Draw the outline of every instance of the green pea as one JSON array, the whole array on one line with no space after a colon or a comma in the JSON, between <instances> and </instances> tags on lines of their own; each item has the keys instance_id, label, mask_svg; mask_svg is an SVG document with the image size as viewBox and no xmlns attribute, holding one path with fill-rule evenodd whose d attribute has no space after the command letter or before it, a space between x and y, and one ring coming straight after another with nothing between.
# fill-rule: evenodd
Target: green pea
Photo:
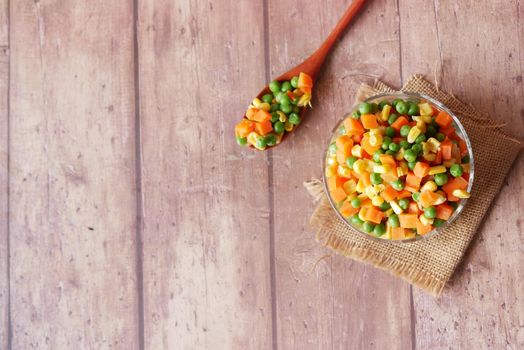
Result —
<instances>
[{"instance_id":1,"label":"green pea","mask_svg":"<svg viewBox=\"0 0 524 350\"><path fill-rule=\"evenodd\" d=\"M301 121L301 119L299 115L295 113L291 113L288 119L289 123L295 125L299 125Z\"/></svg>"},{"instance_id":2,"label":"green pea","mask_svg":"<svg viewBox=\"0 0 524 350\"><path fill-rule=\"evenodd\" d=\"M346 133L345 126L343 125L340 127L339 127L338 131L339 135L344 135Z\"/></svg>"},{"instance_id":3,"label":"green pea","mask_svg":"<svg viewBox=\"0 0 524 350\"><path fill-rule=\"evenodd\" d=\"M390 125L394 123L398 118L398 115L393 113L392 115L391 113L388 119L388 124Z\"/></svg>"},{"instance_id":4,"label":"green pea","mask_svg":"<svg viewBox=\"0 0 524 350\"><path fill-rule=\"evenodd\" d=\"M274 94L275 101L279 104L280 104L281 98L284 94L285 96L285 94L279 91Z\"/></svg>"},{"instance_id":5,"label":"green pea","mask_svg":"<svg viewBox=\"0 0 524 350\"><path fill-rule=\"evenodd\" d=\"M373 108L371 104L367 102L362 102L359 106L359 111L361 115L364 114L368 114L372 112L372 108Z\"/></svg>"},{"instance_id":6,"label":"green pea","mask_svg":"<svg viewBox=\"0 0 524 350\"><path fill-rule=\"evenodd\" d=\"M270 90L274 93L279 92L281 87L280 83L278 81L274 80L275 81L270 82L269 86Z\"/></svg>"},{"instance_id":7,"label":"green pea","mask_svg":"<svg viewBox=\"0 0 524 350\"><path fill-rule=\"evenodd\" d=\"M445 139L445 135L441 133L437 133L436 135L436 139L440 142L444 141Z\"/></svg>"},{"instance_id":8,"label":"green pea","mask_svg":"<svg viewBox=\"0 0 524 350\"><path fill-rule=\"evenodd\" d=\"M402 180L398 179L399 180L395 180L390 183L393 188L398 191L400 191L404 189L404 182Z\"/></svg>"},{"instance_id":9,"label":"green pea","mask_svg":"<svg viewBox=\"0 0 524 350\"><path fill-rule=\"evenodd\" d=\"M410 131L411 127L408 125L403 125L400 130L400 135L403 137L407 137Z\"/></svg>"},{"instance_id":10,"label":"green pea","mask_svg":"<svg viewBox=\"0 0 524 350\"><path fill-rule=\"evenodd\" d=\"M414 116L419 114L419 108L417 104L412 102L410 102L408 106L407 114L411 116Z\"/></svg>"},{"instance_id":11,"label":"green pea","mask_svg":"<svg viewBox=\"0 0 524 350\"><path fill-rule=\"evenodd\" d=\"M364 221L362 221L358 215L359 214L356 214L351 217L351 223L355 225L360 225L364 223Z\"/></svg>"},{"instance_id":12,"label":"green pea","mask_svg":"<svg viewBox=\"0 0 524 350\"><path fill-rule=\"evenodd\" d=\"M398 152L400 148L401 147L397 144L393 142L389 144L389 150L390 150L394 152Z\"/></svg>"},{"instance_id":13,"label":"green pea","mask_svg":"<svg viewBox=\"0 0 524 350\"><path fill-rule=\"evenodd\" d=\"M370 177L370 180L373 185L377 185L382 183L382 179L380 174L376 173L372 173Z\"/></svg>"},{"instance_id":14,"label":"green pea","mask_svg":"<svg viewBox=\"0 0 524 350\"><path fill-rule=\"evenodd\" d=\"M274 123L278 121L280 117L278 113L274 112L272 112L271 115L271 123Z\"/></svg>"},{"instance_id":15,"label":"green pea","mask_svg":"<svg viewBox=\"0 0 524 350\"><path fill-rule=\"evenodd\" d=\"M404 148L406 150L410 148L411 146L412 145L408 142L404 140L400 142L401 149L402 148Z\"/></svg>"},{"instance_id":16,"label":"green pea","mask_svg":"<svg viewBox=\"0 0 524 350\"><path fill-rule=\"evenodd\" d=\"M402 198L400 199L399 199L398 203L401 209L406 210L408 208L410 200L406 198Z\"/></svg>"},{"instance_id":17,"label":"green pea","mask_svg":"<svg viewBox=\"0 0 524 350\"><path fill-rule=\"evenodd\" d=\"M275 145L277 140L275 135L271 134L265 137L265 141L268 146L273 146Z\"/></svg>"},{"instance_id":18,"label":"green pea","mask_svg":"<svg viewBox=\"0 0 524 350\"><path fill-rule=\"evenodd\" d=\"M383 138L383 142L387 142L388 144L392 142L392 138L388 136L384 136Z\"/></svg>"},{"instance_id":19,"label":"green pea","mask_svg":"<svg viewBox=\"0 0 524 350\"><path fill-rule=\"evenodd\" d=\"M358 111L356 111L352 113L351 116L352 118L357 120L360 119L360 112Z\"/></svg>"},{"instance_id":20,"label":"green pea","mask_svg":"<svg viewBox=\"0 0 524 350\"><path fill-rule=\"evenodd\" d=\"M395 152L389 149L386 151L385 150L385 154L394 156L395 154Z\"/></svg>"},{"instance_id":21,"label":"green pea","mask_svg":"<svg viewBox=\"0 0 524 350\"><path fill-rule=\"evenodd\" d=\"M347 166L352 169L354 164L357 160L359 158L352 156L351 156L347 158L346 161Z\"/></svg>"},{"instance_id":22,"label":"green pea","mask_svg":"<svg viewBox=\"0 0 524 350\"><path fill-rule=\"evenodd\" d=\"M379 108L377 104L375 103L370 103L371 107L372 107L371 109L371 113L375 113L377 112Z\"/></svg>"},{"instance_id":23,"label":"green pea","mask_svg":"<svg viewBox=\"0 0 524 350\"><path fill-rule=\"evenodd\" d=\"M276 133L282 133L285 129L284 123L277 121L274 125L274 129ZM336 144L335 147L336 149ZM336 150L335 151L336 153Z\"/></svg>"},{"instance_id":24,"label":"green pea","mask_svg":"<svg viewBox=\"0 0 524 350\"><path fill-rule=\"evenodd\" d=\"M435 136L437 132L436 128L433 125L429 125L427 126L426 135L428 138L431 137Z\"/></svg>"},{"instance_id":25,"label":"green pea","mask_svg":"<svg viewBox=\"0 0 524 350\"><path fill-rule=\"evenodd\" d=\"M334 142L329 145L328 150L330 154L335 154L337 151L337 147L335 142Z\"/></svg>"},{"instance_id":26,"label":"green pea","mask_svg":"<svg viewBox=\"0 0 524 350\"><path fill-rule=\"evenodd\" d=\"M291 113L293 109L292 105L289 104L285 105L287 104L282 104L281 107L281 111L285 113L286 114L287 114Z\"/></svg>"},{"instance_id":27,"label":"green pea","mask_svg":"<svg viewBox=\"0 0 524 350\"><path fill-rule=\"evenodd\" d=\"M294 76L291 80L290 82L292 87L294 88L298 88L298 84L299 78L298 76Z\"/></svg>"},{"instance_id":28,"label":"green pea","mask_svg":"<svg viewBox=\"0 0 524 350\"><path fill-rule=\"evenodd\" d=\"M360 208L361 204L361 200L357 197L356 197L352 199L351 200L351 205L355 208Z\"/></svg>"},{"instance_id":29,"label":"green pea","mask_svg":"<svg viewBox=\"0 0 524 350\"><path fill-rule=\"evenodd\" d=\"M300 107L296 106L293 107L293 112L295 113L300 114Z\"/></svg>"},{"instance_id":30,"label":"green pea","mask_svg":"<svg viewBox=\"0 0 524 350\"><path fill-rule=\"evenodd\" d=\"M378 150L374 152L373 157L373 161L380 164L381 163L380 160L380 155L381 155L385 152L382 150Z\"/></svg>"},{"instance_id":31,"label":"green pea","mask_svg":"<svg viewBox=\"0 0 524 350\"><path fill-rule=\"evenodd\" d=\"M438 218L435 218L433 222L433 226L437 227L441 227L445 222L446 221Z\"/></svg>"},{"instance_id":32,"label":"green pea","mask_svg":"<svg viewBox=\"0 0 524 350\"><path fill-rule=\"evenodd\" d=\"M414 170L415 167L417 162L415 161L411 162L408 162L408 167L410 170Z\"/></svg>"},{"instance_id":33,"label":"green pea","mask_svg":"<svg viewBox=\"0 0 524 350\"><path fill-rule=\"evenodd\" d=\"M385 135L390 137L394 137L395 133L395 129L393 127L389 126L385 129Z\"/></svg>"},{"instance_id":34,"label":"green pea","mask_svg":"<svg viewBox=\"0 0 524 350\"><path fill-rule=\"evenodd\" d=\"M392 104L395 108L396 106L399 102L404 102L403 100L399 98L400 99L396 99L392 101Z\"/></svg>"},{"instance_id":35,"label":"green pea","mask_svg":"<svg viewBox=\"0 0 524 350\"><path fill-rule=\"evenodd\" d=\"M265 138L261 137L256 140L256 144L257 148L265 148L267 145Z\"/></svg>"},{"instance_id":36,"label":"green pea","mask_svg":"<svg viewBox=\"0 0 524 350\"><path fill-rule=\"evenodd\" d=\"M404 155L404 159L409 163L410 162L415 162L417 158L417 152L412 149L408 149L410 150L405 151Z\"/></svg>"},{"instance_id":37,"label":"green pea","mask_svg":"<svg viewBox=\"0 0 524 350\"><path fill-rule=\"evenodd\" d=\"M388 103L387 101L381 101L378 105L380 111L382 111L385 106L389 104Z\"/></svg>"},{"instance_id":38,"label":"green pea","mask_svg":"<svg viewBox=\"0 0 524 350\"><path fill-rule=\"evenodd\" d=\"M275 112L279 110L280 110L280 105L277 103L273 104L270 107L270 112Z\"/></svg>"},{"instance_id":39,"label":"green pea","mask_svg":"<svg viewBox=\"0 0 524 350\"><path fill-rule=\"evenodd\" d=\"M271 104L273 100L273 95L269 93L264 95L263 94L262 101L270 104Z\"/></svg>"},{"instance_id":40,"label":"green pea","mask_svg":"<svg viewBox=\"0 0 524 350\"><path fill-rule=\"evenodd\" d=\"M397 214L393 214L388 218L388 222L389 224L392 228L396 228L400 226L399 219Z\"/></svg>"},{"instance_id":41,"label":"green pea","mask_svg":"<svg viewBox=\"0 0 524 350\"><path fill-rule=\"evenodd\" d=\"M412 194L412 198L413 200L418 202L420 198L420 192L416 192Z\"/></svg>"},{"instance_id":42,"label":"green pea","mask_svg":"<svg viewBox=\"0 0 524 350\"><path fill-rule=\"evenodd\" d=\"M381 223L381 224L376 225L373 230L374 235L377 236L381 236L386 233L386 228L384 224Z\"/></svg>"},{"instance_id":43,"label":"green pea","mask_svg":"<svg viewBox=\"0 0 524 350\"><path fill-rule=\"evenodd\" d=\"M382 211L386 211L390 209L391 207L389 203L385 201L379 206L379 209Z\"/></svg>"},{"instance_id":44,"label":"green pea","mask_svg":"<svg viewBox=\"0 0 524 350\"><path fill-rule=\"evenodd\" d=\"M286 94L281 94L279 103L282 105L280 106L289 105L291 104L291 98ZM291 109L293 108L292 106Z\"/></svg>"},{"instance_id":45,"label":"green pea","mask_svg":"<svg viewBox=\"0 0 524 350\"><path fill-rule=\"evenodd\" d=\"M238 145L243 146L247 144L247 138L245 137L238 137L237 135L236 140Z\"/></svg>"},{"instance_id":46,"label":"green pea","mask_svg":"<svg viewBox=\"0 0 524 350\"><path fill-rule=\"evenodd\" d=\"M400 114L402 115L407 113L408 111L408 105L403 101L399 101L395 106L396 111Z\"/></svg>"},{"instance_id":47,"label":"green pea","mask_svg":"<svg viewBox=\"0 0 524 350\"><path fill-rule=\"evenodd\" d=\"M434 181L438 186L442 186L446 184L448 181L448 177L446 173L440 173L434 175Z\"/></svg>"},{"instance_id":48,"label":"green pea","mask_svg":"<svg viewBox=\"0 0 524 350\"><path fill-rule=\"evenodd\" d=\"M416 138L415 143L419 144L426 141L427 139L425 135L423 134L420 135Z\"/></svg>"},{"instance_id":49,"label":"green pea","mask_svg":"<svg viewBox=\"0 0 524 350\"><path fill-rule=\"evenodd\" d=\"M450 174L455 177L459 177L462 176L463 172L463 169L461 165L457 164L453 164L450 168Z\"/></svg>"},{"instance_id":50,"label":"green pea","mask_svg":"<svg viewBox=\"0 0 524 350\"><path fill-rule=\"evenodd\" d=\"M365 232L369 233L373 231L375 226L375 225L370 222L367 221L363 223L362 228Z\"/></svg>"},{"instance_id":51,"label":"green pea","mask_svg":"<svg viewBox=\"0 0 524 350\"><path fill-rule=\"evenodd\" d=\"M381 146L381 148L385 151L389 150L389 146L391 143L392 142L390 138L386 139L387 135L385 138L384 136L383 142Z\"/></svg>"},{"instance_id":52,"label":"green pea","mask_svg":"<svg viewBox=\"0 0 524 350\"><path fill-rule=\"evenodd\" d=\"M290 82L288 81L284 81L281 86L281 90L282 92L286 92L290 90L291 90L292 86Z\"/></svg>"},{"instance_id":53,"label":"green pea","mask_svg":"<svg viewBox=\"0 0 524 350\"><path fill-rule=\"evenodd\" d=\"M469 163L470 162L470 158L469 155L466 155L462 158L461 162L465 164Z\"/></svg>"},{"instance_id":54,"label":"green pea","mask_svg":"<svg viewBox=\"0 0 524 350\"><path fill-rule=\"evenodd\" d=\"M419 144L414 144L411 148L411 150L417 154L417 155L421 153L422 151L422 146Z\"/></svg>"},{"instance_id":55,"label":"green pea","mask_svg":"<svg viewBox=\"0 0 524 350\"><path fill-rule=\"evenodd\" d=\"M437 211L436 213L436 208L433 206L431 206L424 209L424 216L429 219L432 219L436 217Z\"/></svg>"}]
</instances>

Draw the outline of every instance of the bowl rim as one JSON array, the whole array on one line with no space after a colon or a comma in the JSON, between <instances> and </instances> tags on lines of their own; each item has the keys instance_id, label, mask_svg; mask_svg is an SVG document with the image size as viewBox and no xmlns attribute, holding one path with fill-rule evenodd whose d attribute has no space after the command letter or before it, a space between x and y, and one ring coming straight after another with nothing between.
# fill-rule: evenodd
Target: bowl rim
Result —
<instances>
[{"instance_id":1,"label":"bowl rim","mask_svg":"<svg viewBox=\"0 0 524 350\"><path fill-rule=\"evenodd\" d=\"M373 95L360 102L354 103L349 113L345 113L342 119L338 121L332 131L327 145L323 154L322 165L322 174L324 190L331 207L339 218L350 228L369 239L376 242L388 242L396 244L412 243L429 239L441 233L459 217L468 201L468 198L460 200L458 206L454 211L450 218L446 221L440 227L436 227L431 231L424 235L402 240L384 239L374 236L365 232L353 225L345 218L342 215L337 208L332 198L327 185L326 170L326 163L329 147L333 141L335 134L343 122L358 106L361 102L368 102L387 97L402 98L409 101L409 98L414 99L425 100L436 106L439 110L443 110L451 116L455 125L460 130L460 135L466 143L468 151L470 168L467 191L471 193L474 180L474 158L473 149L468 135L458 116L441 102L429 96L423 94L411 92L387 92Z\"/></svg>"}]
</instances>

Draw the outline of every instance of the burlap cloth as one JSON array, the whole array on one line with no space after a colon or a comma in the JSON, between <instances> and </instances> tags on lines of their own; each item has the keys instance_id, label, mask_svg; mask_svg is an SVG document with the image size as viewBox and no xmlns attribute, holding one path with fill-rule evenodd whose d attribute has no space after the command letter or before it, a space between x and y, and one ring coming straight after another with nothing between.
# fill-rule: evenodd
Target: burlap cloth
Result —
<instances>
[{"instance_id":1,"label":"burlap cloth","mask_svg":"<svg viewBox=\"0 0 524 350\"><path fill-rule=\"evenodd\" d=\"M487 117L483 116L473 107L458 100L451 94L440 90L420 76L412 76L400 91L421 93L441 101L457 115L465 128L472 144L475 164L475 174L471 197L459 218L443 232L426 240L409 243L403 243L371 240L350 228L340 220L331 207L325 195L321 181L314 180L304 184L308 191L320 201L311 218L311 224L317 232L317 240L334 251L352 259L372 264L406 280L435 296L440 294L462 258L471 240L521 148L520 142L506 135L499 126ZM374 86L362 85L357 93L357 102L378 93L395 91L381 82L376 82Z\"/></svg>"}]
</instances>

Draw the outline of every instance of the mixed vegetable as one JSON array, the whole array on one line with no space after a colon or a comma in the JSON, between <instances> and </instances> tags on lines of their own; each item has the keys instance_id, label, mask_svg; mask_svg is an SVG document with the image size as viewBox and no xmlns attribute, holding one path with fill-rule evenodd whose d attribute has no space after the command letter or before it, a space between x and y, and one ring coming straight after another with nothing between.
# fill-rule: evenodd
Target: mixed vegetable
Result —
<instances>
[{"instance_id":1,"label":"mixed vegetable","mask_svg":"<svg viewBox=\"0 0 524 350\"><path fill-rule=\"evenodd\" d=\"M452 117L426 101L416 102L396 99L390 102L386 100L376 103L362 102L352 114L344 120L328 149L325 173L330 196L342 216L355 226L371 235L384 239L403 240L426 234L440 226L451 217L459 201L471 195L467 192L470 168L468 148L465 141L457 134Z\"/></svg>"},{"instance_id":2,"label":"mixed vegetable","mask_svg":"<svg viewBox=\"0 0 524 350\"><path fill-rule=\"evenodd\" d=\"M297 76L293 77L290 81L272 81L269 85L270 91L263 95L261 99L255 98L249 107L243 119L235 126L235 134L237 142L240 146L248 145L260 150L277 145L281 142L282 138L286 132L291 132L301 121L301 110L310 104L313 82L311 77L302 72Z\"/></svg>"}]
</instances>

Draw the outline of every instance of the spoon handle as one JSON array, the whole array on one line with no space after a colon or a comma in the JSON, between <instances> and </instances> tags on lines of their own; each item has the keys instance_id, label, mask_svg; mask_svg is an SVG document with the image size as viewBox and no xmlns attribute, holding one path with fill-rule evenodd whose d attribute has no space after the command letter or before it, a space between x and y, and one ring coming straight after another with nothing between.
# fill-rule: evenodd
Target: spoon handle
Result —
<instances>
[{"instance_id":1,"label":"spoon handle","mask_svg":"<svg viewBox=\"0 0 524 350\"><path fill-rule=\"evenodd\" d=\"M293 76L302 71L309 74L314 80L316 76L327 56L330 52L338 38L342 35L345 29L349 24L367 0L354 0L345 12L339 21L320 47L307 59L302 63L293 69L285 75Z\"/></svg>"}]
</instances>

